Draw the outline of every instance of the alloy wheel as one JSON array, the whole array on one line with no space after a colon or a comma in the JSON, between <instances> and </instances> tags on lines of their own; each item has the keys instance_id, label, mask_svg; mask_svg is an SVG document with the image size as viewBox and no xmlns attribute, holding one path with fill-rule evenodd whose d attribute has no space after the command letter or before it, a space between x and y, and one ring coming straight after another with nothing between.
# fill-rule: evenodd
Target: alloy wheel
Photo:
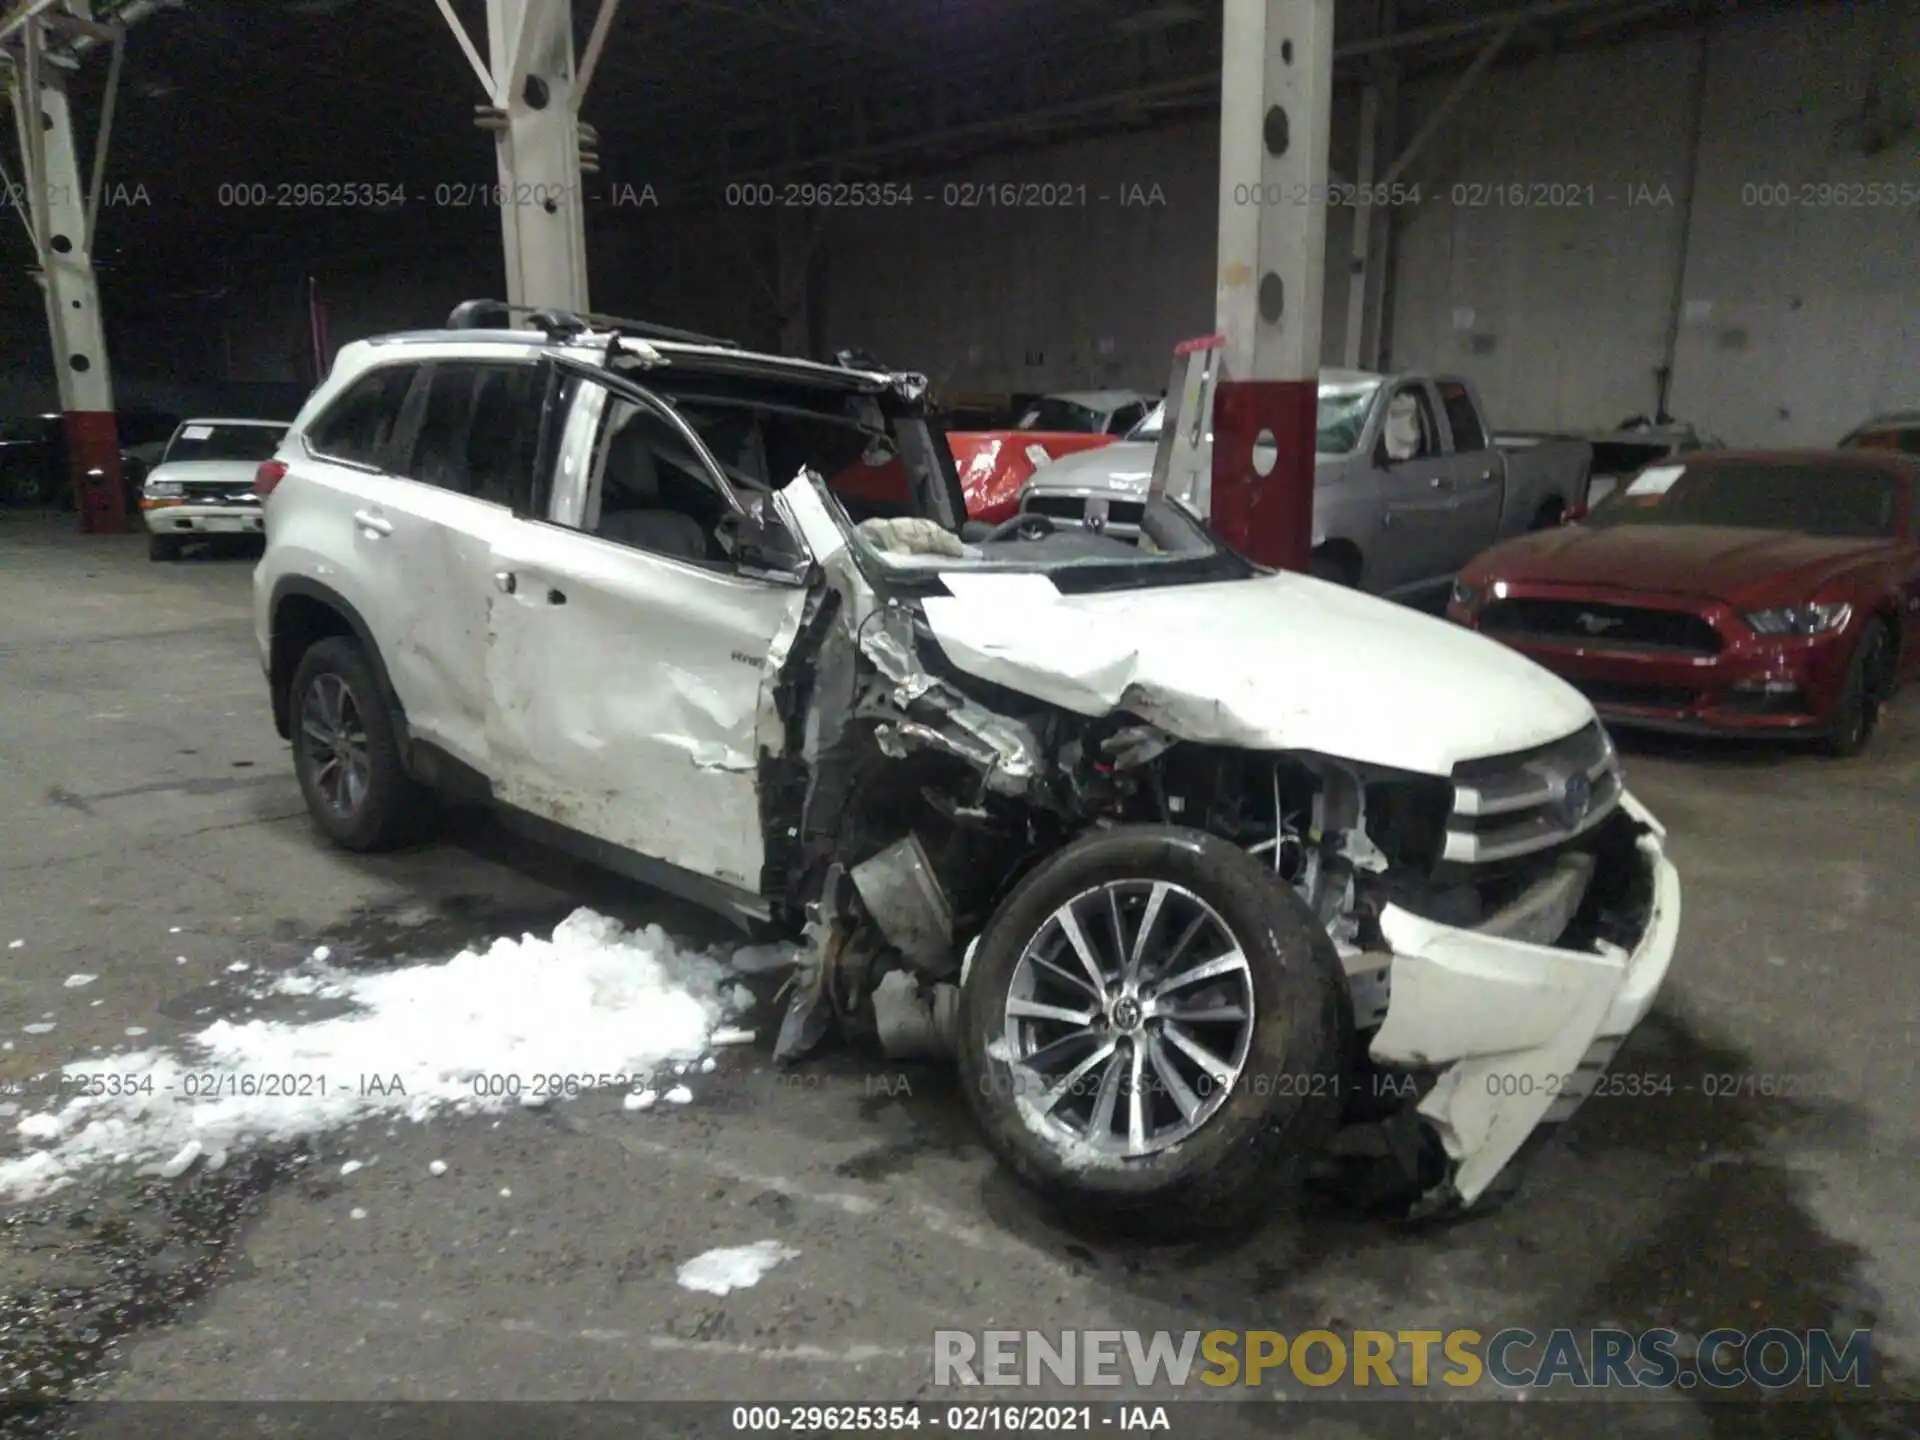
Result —
<instances>
[{"instance_id":1,"label":"alloy wheel","mask_svg":"<svg viewBox=\"0 0 1920 1440\"><path fill-rule=\"evenodd\" d=\"M345 820L357 815L371 789L372 765L366 727L356 698L343 677L327 671L314 677L302 702L301 733L314 786L331 811Z\"/></svg>"},{"instance_id":2,"label":"alloy wheel","mask_svg":"<svg viewBox=\"0 0 1920 1440\"><path fill-rule=\"evenodd\" d=\"M1017 1105L1030 1124L1065 1147L1116 1160L1151 1155L1192 1137L1220 1110L1240 1080L1252 1043L1255 1007L1250 963L1228 925L1213 908L1184 886L1159 880L1118 879L1088 889L1053 911L1024 949L1009 984L1004 1034Z\"/></svg>"}]
</instances>

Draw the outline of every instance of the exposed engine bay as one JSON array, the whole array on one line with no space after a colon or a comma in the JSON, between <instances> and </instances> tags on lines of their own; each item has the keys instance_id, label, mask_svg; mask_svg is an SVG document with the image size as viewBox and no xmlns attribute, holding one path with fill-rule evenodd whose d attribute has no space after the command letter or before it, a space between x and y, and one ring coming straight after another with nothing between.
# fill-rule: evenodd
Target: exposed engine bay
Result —
<instances>
[{"instance_id":1,"label":"exposed engine bay","mask_svg":"<svg viewBox=\"0 0 1920 1440\"><path fill-rule=\"evenodd\" d=\"M844 552L839 582L817 592L791 644L774 693L784 753L762 746L762 796L768 846L763 888L784 928L806 938L775 1054L784 1062L804 1057L831 1029L905 1059L953 1055L968 967L984 928L1039 863L1088 837L1130 826L1178 826L1232 843L1292 892L1333 943L1346 979L1337 1059L1345 1122L1386 1126L1386 1137L1354 1153L1388 1157L1390 1203L1443 1211L1478 1197L1491 1173L1464 1196L1457 1179L1491 1121L1440 1113L1414 1118L1456 1056L1393 1008L1396 983L1418 965L1404 956L1409 925L1506 943L1519 955L1538 946L1621 965L1648 936L1657 904L1657 826L1621 790L1611 745L1595 725L1569 768L1523 754L1503 774L1433 777L1307 752L1268 753L1187 740L1124 710L1092 718L964 672L950 659L912 593L879 596ZM1179 1041L1207 1064L1156 1065L1182 1107L1195 1114L1213 1052ZM1593 1065L1589 1033L1565 1066L1570 1075ZM1525 1052L1537 1037L1518 1035L1512 1050ZM1128 932L1115 901L1114 929Z\"/></svg>"}]
</instances>

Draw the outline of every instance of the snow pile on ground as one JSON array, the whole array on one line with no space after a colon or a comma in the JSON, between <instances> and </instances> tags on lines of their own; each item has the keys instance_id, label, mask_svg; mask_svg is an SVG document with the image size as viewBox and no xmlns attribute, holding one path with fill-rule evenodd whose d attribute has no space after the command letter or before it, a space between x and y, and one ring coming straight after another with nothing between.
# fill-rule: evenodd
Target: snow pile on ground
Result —
<instances>
[{"instance_id":1,"label":"snow pile on ground","mask_svg":"<svg viewBox=\"0 0 1920 1440\"><path fill-rule=\"evenodd\" d=\"M330 970L318 961L270 986L268 992L342 1000L353 1007L345 1014L308 1023L218 1021L189 1039L187 1055L152 1049L69 1063L63 1071L74 1098L18 1122L21 1138L45 1146L0 1163L0 1199L32 1199L71 1182L74 1172L100 1163L137 1164L150 1173L181 1172L203 1154L214 1167L247 1146L291 1140L376 1116L422 1120L441 1112L494 1112L607 1084L640 1087L659 1067L699 1059L730 1014L751 998L723 958L684 950L656 925L629 932L613 919L582 908L559 925L550 938L497 939L486 951L465 951L449 961L362 975Z\"/></svg>"},{"instance_id":2,"label":"snow pile on ground","mask_svg":"<svg viewBox=\"0 0 1920 1440\"><path fill-rule=\"evenodd\" d=\"M680 1266L677 1272L678 1283L684 1288L723 1296L732 1290L753 1286L769 1271L781 1262L799 1257L797 1251L772 1239L744 1245L709 1250Z\"/></svg>"}]
</instances>

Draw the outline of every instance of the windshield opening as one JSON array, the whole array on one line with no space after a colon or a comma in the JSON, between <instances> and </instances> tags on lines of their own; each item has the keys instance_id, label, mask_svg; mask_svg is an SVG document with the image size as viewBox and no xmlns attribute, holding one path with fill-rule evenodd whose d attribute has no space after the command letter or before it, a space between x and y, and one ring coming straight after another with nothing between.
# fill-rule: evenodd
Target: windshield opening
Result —
<instances>
[{"instance_id":1,"label":"windshield opening","mask_svg":"<svg viewBox=\"0 0 1920 1440\"><path fill-rule=\"evenodd\" d=\"M1164 425L1166 404L1163 400L1153 408L1142 420L1126 433L1123 439L1129 442L1158 442Z\"/></svg>"},{"instance_id":2,"label":"windshield opening","mask_svg":"<svg viewBox=\"0 0 1920 1440\"><path fill-rule=\"evenodd\" d=\"M1324 386L1319 389L1315 453L1335 455L1349 454L1358 448L1372 400L1379 387L1378 381L1358 385ZM1125 441L1157 443L1164 427L1166 407L1164 400L1124 437Z\"/></svg>"},{"instance_id":3,"label":"windshield opening","mask_svg":"<svg viewBox=\"0 0 1920 1440\"><path fill-rule=\"evenodd\" d=\"M1099 433L1104 429L1103 418L1096 410L1059 397L1046 397L1032 405L1021 417L1016 428L1028 431L1075 433Z\"/></svg>"},{"instance_id":4,"label":"windshield opening","mask_svg":"<svg viewBox=\"0 0 1920 1440\"><path fill-rule=\"evenodd\" d=\"M1648 467L1597 505L1587 521L1596 528L1642 524L1732 527L1834 538L1890 538L1898 532L1902 487L1892 474L1848 466L1721 464L1703 467L1658 464Z\"/></svg>"},{"instance_id":5,"label":"windshield opening","mask_svg":"<svg viewBox=\"0 0 1920 1440\"><path fill-rule=\"evenodd\" d=\"M260 462L272 458L285 434L286 426L189 424L181 428L167 447L164 457L165 462L224 461Z\"/></svg>"},{"instance_id":6,"label":"windshield opening","mask_svg":"<svg viewBox=\"0 0 1920 1440\"><path fill-rule=\"evenodd\" d=\"M1317 454L1339 455L1350 454L1359 448L1367 417L1380 382L1371 381L1366 383L1336 386L1321 385L1318 396L1315 449Z\"/></svg>"}]
</instances>

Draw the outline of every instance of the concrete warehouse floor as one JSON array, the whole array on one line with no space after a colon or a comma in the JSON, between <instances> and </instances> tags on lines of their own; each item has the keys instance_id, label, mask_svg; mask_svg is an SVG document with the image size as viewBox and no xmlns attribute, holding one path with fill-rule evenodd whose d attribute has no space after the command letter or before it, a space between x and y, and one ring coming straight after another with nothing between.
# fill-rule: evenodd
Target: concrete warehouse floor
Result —
<instances>
[{"instance_id":1,"label":"concrete warehouse floor","mask_svg":"<svg viewBox=\"0 0 1920 1440\"><path fill-rule=\"evenodd\" d=\"M1438 1230L1414 1231L1313 1204L1231 1247L1122 1245L1054 1228L993 1166L949 1080L841 1053L780 1076L763 1050L729 1050L691 1107L631 1115L609 1094L542 1111L315 1138L306 1166L281 1155L172 1183L105 1178L8 1215L0 1255L0 1375L112 1399L900 1399L928 1394L934 1328L1446 1328L1873 1326L1877 1392L1912 1400L1920 1367L1920 1145L1914 1043L1920 707L1907 705L1861 761L1717 745L1628 745L1631 783L1667 825L1686 891L1682 948L1659 1008L1617 1067L1676 1076L1672 1098L1594 1100L1505 1212ZM701 941L723 933L701 916L481 827L456 842L371 861L324 849L309 826L269 711L250 632L249 560L148 564L140 538L81 539L51 519L0 515L0 939L27 943L0 953L0 1076L11 1083L101 1048L173 1042L236 1002L223 972L236 956L264 971L295 964L322 942L348 965L450 954L464 942L548 926L582 902ZM1687 1393L1648 1404L1557 1406L1552 1433L1676 1437L1913 1434L1904 1405L1765 1405L1744 1414ZM1297 1434L1330 1437L1513 1432L1541 1406L1454 1404L1296 1408ZM673 1267L703 1250L769 1237L801 1252L755 1287L720 1298L677 1288ZM1794 1075L1801 1098L1704 1099L1701 1076ZM378 1159L347 1181L337 1167L349 1154ZM49 1011L60 1023L40 1036L21 1028ZM77 993L63 979L81 969L101 978Z\"/></svg>"}]
</instances>

